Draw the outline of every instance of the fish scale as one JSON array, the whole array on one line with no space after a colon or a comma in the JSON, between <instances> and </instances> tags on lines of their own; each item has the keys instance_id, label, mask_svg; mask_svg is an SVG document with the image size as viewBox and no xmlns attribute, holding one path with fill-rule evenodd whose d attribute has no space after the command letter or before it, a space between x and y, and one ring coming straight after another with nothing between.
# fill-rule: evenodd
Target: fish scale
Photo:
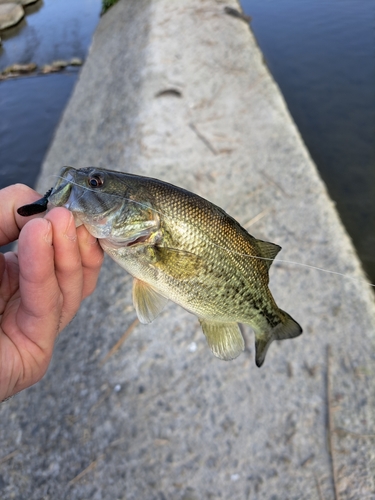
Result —
<instances>
[{"instance_id":1,"label":"fish scale","mask_svg":"<svg viewBox=\"0 0 375 500\"><path fill-rule=\"evenodd\" d=\"M97 237L104 251L133 276L133 302L141 323L149 323L155 319L170 299L197 316L212 352L221 359L228 360L236 358L244 348L244 342L238 323L249 324L255 332L256 364L262 366L271 341L297 337L303 332L300 325L284 311L278 308L268 287L270 266L281 247L254 238L222 209L199 196L186 190L156 179L92 167L82 168L64 167L53 191L34 204L20 208L26 216L44 207L47 199L53 206L65 206L73 213L77 224L84 224L90 233Z\"/></svg>"}]
</instances>

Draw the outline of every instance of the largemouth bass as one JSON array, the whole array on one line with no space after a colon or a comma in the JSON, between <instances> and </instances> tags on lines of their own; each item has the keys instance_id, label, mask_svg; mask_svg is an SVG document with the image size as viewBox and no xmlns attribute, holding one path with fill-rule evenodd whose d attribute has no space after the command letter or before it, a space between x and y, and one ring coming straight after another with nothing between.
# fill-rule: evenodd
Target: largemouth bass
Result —
<instances>
[{"instance_id":1,"label":"largemouth bass","mask_svg":"<svg viewBox=\"0 0 375 500\"><path fill-rule=\"evenodd\" d=\"M270 265L281 248L277 245L256 239L222 209L197 195L176 186L151 178L91 167L79 169L64 167L54 188L36 203L19 209L22 215L28 215L47 207L47 200L54 206L64 206L74 214L77 225L84 224L90 233L97 238L104 251L133 276L133 301L139 320L143 323L151 323L162 310L169 299L197 316L213 354L224 361L236 358L244 348L244 341L238 323L250 324L255 333L256 363L259 367L263 364L267 350L272 341L296 337L302 333L301 327L289 314L278 308L268 287Z\"/></svg>"}]
</instances>

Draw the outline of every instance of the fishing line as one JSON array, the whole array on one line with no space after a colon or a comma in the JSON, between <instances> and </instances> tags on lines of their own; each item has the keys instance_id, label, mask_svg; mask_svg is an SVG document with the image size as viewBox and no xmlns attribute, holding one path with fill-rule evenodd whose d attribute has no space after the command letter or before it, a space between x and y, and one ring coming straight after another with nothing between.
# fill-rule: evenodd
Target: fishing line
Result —
<instances>
[{"instance_id":1,"label":"fishing line","mask_svg":"<svg viewBox=\"0 0 375 500\"><path fill-rule=\"evenodd\" d=\"M156 213L160 215L166 219L170 219L170 217L147 204L128 198L121 194L109 193L105 193L106 196L110 196L120 198L121 200L125 200L133 203L139 206L148 210L151 210ZM98 195L98 191L99 190L90 188L87 186L83 186L70 180L69 183L78 187L94 193ZM65 179L63 177L59 176L54 176L61 179Z\"/></svg>"},{"instance_id":2,"label":"fishing line","mask_svg":"<svg viewBox=\"0 0 375 500\"><path fill-rule=\"evenodd\" d=\"M369 282L362 278L350 276L339 272L326 269L316 266L299 262L281 259L273 259L249 254L238 252L234 250L231 250L210 240L210 243L216 247L235 255L257 259L265 261L288 264L294 265L330 274L339 276L359 282L375 288L375 284ZM173 220L169 216L147 204L125 197L124 195L112 193L104 193L108 196L111 196L119 198L135 204L141 207L154 212L168 220ZM99 190L90 188L87 186L83 186L70 180L69 183L81 188L97 194ZM64 179L61 175L52 176L56 178ZM120 182L126 185L126 183L119 179ZM233 218L228 214L229 217Z\"/></svg>"}]
</instances>

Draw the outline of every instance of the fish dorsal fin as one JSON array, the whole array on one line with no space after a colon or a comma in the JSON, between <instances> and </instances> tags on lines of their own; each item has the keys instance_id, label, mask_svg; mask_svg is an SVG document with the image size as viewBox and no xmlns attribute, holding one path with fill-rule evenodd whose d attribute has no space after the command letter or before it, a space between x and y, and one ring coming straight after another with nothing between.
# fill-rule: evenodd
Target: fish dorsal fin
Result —
<instances>
[{"instance_id":1,"label":"fish dorsal fin","mask_svg":"<svg viewBox=\"0 0 375 500\"><path fill-rule=\"evenodd\" d=\"M210 321L200 318L199 320L208 343L214 355L223 360L231 360L239 356L239 355L244 349L244 341L237 323L222 323Z\"/></svg>"},{"instance_id":2,"label":"fish dorsal fin","mask_svg":"<svg viewBox=\"0 0 375 500\"><path fill-rule=\"evenodd\" d=\"M261 255L265 260L264 261L268 268L269 269L274 259L281 249L281 247L280 246L270 242L266 242L261 240L257 240L257 244L260 250Z\"/></svg>"},{"instance_id":3,"label":"fish dorsal fin","mask_svg":"<svg viewBox=\"0 0 375 500\"><path fill-rule=\"evenodd\" d=\"M168 299L164 297L154 290L151 286L144 282L135 278L133 279L133 302L140 322L144 324L151 323L162 310L168 301Z\"/></svg>"}]
</instances>

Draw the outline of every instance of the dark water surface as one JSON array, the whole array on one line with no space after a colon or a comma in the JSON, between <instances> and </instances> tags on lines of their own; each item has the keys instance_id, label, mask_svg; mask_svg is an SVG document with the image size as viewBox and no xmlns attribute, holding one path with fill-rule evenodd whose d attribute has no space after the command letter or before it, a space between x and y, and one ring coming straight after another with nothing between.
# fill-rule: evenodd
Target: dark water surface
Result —
<instances>
[{"instance_id":1,"label":"dark water surface","mask_svg":"<svg viewBox=\"0 0 375 500\"><path fill-rule=\"evenodd\" d=\"M93 32L99 20L99 15L101 7L101 0L38 0L36 3L25 8L25 16L21 22L14 27L1 32L3 47L0 47L0 71L14 63L25 63L34 62L39 65L51 63L55 60L76 57L85 58L91 40Z\"/></svg>"},{"instance_id":2,"label":"dark water surface","mask_svg":"<svg viewBox=\"0 0 375 500\"><path fill-rule=\"evenodd\" d=\"M34 77L22 78L0 82L0 188L19 182L33 186L39 173L41 165L54 133L55 128L74 86L78 75L78 71L69 73L45 75L41 77ZM55 183L52 179L51 185Z\"/></svg>"},{"instance_id":3,"label":"dark water surface","mask_svg":"<svg viewBox=\"0 0 375 500\"><path fill-rule=\"evenodd\" d=\"M74 87L80 69L71 69L62 73L48 75L19 78L0 82L0 189L16 182L21 182L30 186L34 186L44 158L59 120ZM39 67L59 59L68 60L74 57L85 58L96 26L100 18L101 0L39 0L36 4L25 8L26 16L17 26L1 32L3 45L0 49L0 71L11 64L35 62ZM1 251L9 250L8 246L2 248Z\"/></svg>"},{"instance_id":4,"label":"dark water surface","mask_svg":"<svg viewBox=\"0 0 375 500\"><path fill-rule=\"evenodd\" d=\"M353 240L364 267L373 283L375 282L375 0L241 0L244 11L252 17L251 26L270 70L283 94L289 109L331 195L336 204L342 220Z\"/></svg>"},{"instance_id":5,"label":"dark water surface","mask_svg":"<svg viewBox=\"0 0 375 500\"><path fill-rule=\"evenodd\" d=\"M245 12L253 17L251 25L269 68L282 91L290 111L340 213L342 219L352 237L371 280L375 282L375 19L375 0L241 0ZM0 188L15 182L33 185L61 114L71 93L78 72L65 73L0 82ZM39 0L35 5L26 9L27 17L15 28L2 32L3 46L0 50L0 69L16 62L25 63L33 61L40 65L50 63L55 59L85 58L92 34L98 21L101 4L101 0Z\"/></svg>"},{"instance_id":6,"label":"dark water surface","mask_svg":"<svg viewBox=\"0 0 375 500\"><path fill-rule=\"evenodd\" d=\"M7 80L0 82L0 188L20 181L30 186L34 185L44 157L51 141L62 112L70 96L78 75L78 69L70 69L62 73ZM3 45L0 49L0 71L11 64L35 62L39 67L59 59L68 60L74 57L85 58L96 26L99 20L101 0L38 0L37 3L25 9L26 16L18 25L1 33Z\"/></svg>"}]
</instances>

